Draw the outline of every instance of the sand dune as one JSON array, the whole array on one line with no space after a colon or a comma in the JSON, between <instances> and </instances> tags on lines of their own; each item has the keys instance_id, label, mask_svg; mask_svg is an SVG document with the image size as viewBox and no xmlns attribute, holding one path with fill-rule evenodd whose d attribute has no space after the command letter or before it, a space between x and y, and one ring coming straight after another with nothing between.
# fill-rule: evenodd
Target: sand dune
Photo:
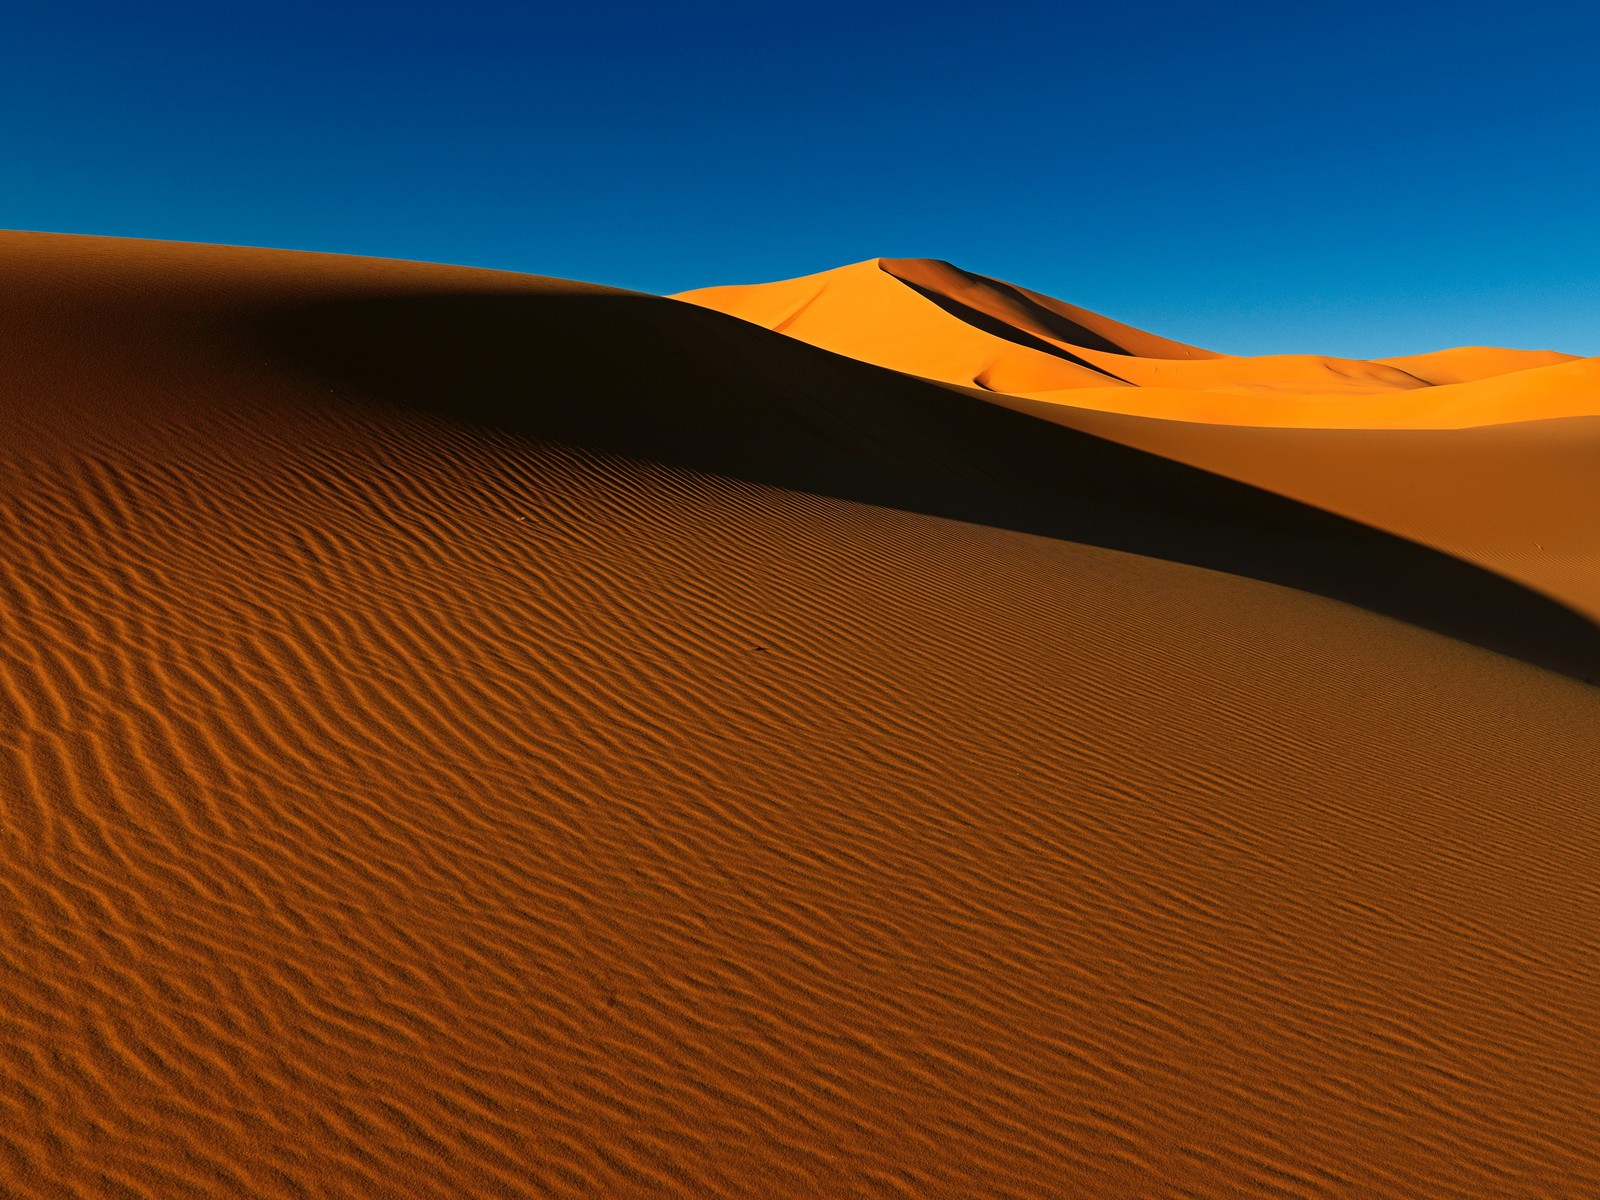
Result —
<instances>
[{"instance_id":1,"label":"sand dune","mask_svg":"<svg viewBox=\"0 0 1600 1200\"><path fill-rule=\"evenodd\" d=\"M1551 351L1531 351L1484 347L1460 347L1424 354L1379 360L1384 365L1395 367L1431 385L1443 385L1473 382L1516 372L1573 361L1573 356Z\"/></svg>"},{"instance_id":2,"label":"sand dune","mask_svg":"<svg viewBox=\"0 0 1600 1200\"><path fill-rule=\"evenodd\" d=\"M1523 583L1600 622L1600 538L1592 514L1600 468L1600 418L1585 417L1453 430L1309 430L1246 428L1161 421L1076 409L1040 406L1026 409L1044 418L1263 487L1433 547Z\"/></svg>"},{"instance_id":3,"label":"sand dune","mask_svg":"<svg viewBox=\"0 0 1600 1200\"><path fill-rule=\"evenodd\" d=\"M1475 544L1412 497L1284 484L1244 441L1190 446L1183 428L1146 447L1108 416L933 385L671 300L504 273L278 252L11 233L0 237L4 524L0 572L0 947L0 1193L22 1197L349 1196L1576 1196L1600 1194L1600 933L1599 690L1569 676L1595 672L1600 644L1576 591L1506 575L1513 522ZM1506 436L1469 447L1510 481L1545 451ZM1100 338L1154 359L1158 342L1043 305ZM1099 369L1016 342L1018 372ZM1550 539L1570 549L1579 531L1550 484ZM1395 455L1455 454L1436 433ZM1019 302L1045 345L1064 328Z\"/></svg>"},{"instance_id":4,"label":"sand dune","mask_svg":"<svg viewBox=\"0 0 1600 1200\"><path fill-rule=\"evenodd\" d=\"M1600 359L1578 359L1470 382L1379 393L1311 391L1232 385L1216 390L1146 386L1134 390L1103 388L1018 393L1049 403L1175 421L1272 428L1425 430L1454 429L1600 415Z\"/></svg>"},{"instance_id":5,"label":"sand dune","mask_svg":"<svg viewBox=\"0 0 1600 1200\"><path fill-rule=\"evenodd\" d=\"M931 260L880 259L780 283L702 289L679 296L839 353L924 378L1084 408L1188 422L1269 427L1346 428L1453 428L1547 418L1600 415L1600 362L1552 352L1469 347L1376 362L1313 355L1229 356L1173 342L1026 290Z\"/></svg>"},{"instance_id":6,"label":"sand dune","mask_svg":"<svg viewBox=\"0 0 1600 1200\"><path fill-rule=\"evenodd\" d=\"M888 273L878 259L803 278L753 287L712 288L684 294L678 298L721 311L850 357L933 379L968 384L996 391L1029 392L1086 387L1127 386L1118 376L1096 367L1078 350L1032 330L982 318L972 310L947 311Z\"/></svg>"}]
</instances>

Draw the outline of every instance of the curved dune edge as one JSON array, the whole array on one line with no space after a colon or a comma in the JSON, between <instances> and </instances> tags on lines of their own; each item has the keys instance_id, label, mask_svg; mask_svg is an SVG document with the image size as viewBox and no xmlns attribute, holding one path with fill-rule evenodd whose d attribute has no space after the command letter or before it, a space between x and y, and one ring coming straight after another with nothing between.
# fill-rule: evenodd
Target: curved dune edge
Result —
<instances>
[{"instance_id":1,"label":"curved dune edge","mask_svg":"<svg viewBox=\"0 0 1600 1200\"><path fill-rule=\"evenodd\" d=\"M1317 552L1427 575L1437 558L1266 493L658 299L504 274L330 256L2 234L0 596L0 963L0 1192L9 1196L967 1196L1585 1195L1600 1192L1600 995L1594 687L1316 594L1163 556L1151 530L1273 557L1314 533ZM1118 547L1018 526L1040 510Z\"/></svg>"},{"instance_id":2,"label":"curved dune edge","mask_svg":"<svg viewBox=\"0 0 1600 1200\"><path fill-rule=\"evenodd\" d=\"M1019 400L1017 404L1033 415L1284 495L1473 562L1547 595L1600 624L1600 541L1591 513L1600 466L1600 418L1586 416L1448 430L1340 430L1261 428L1180 422Z\"/></svg>"},{"instance_id":3,"label":"curved dune edge","mask_svg":"<svg viewBox=\"0 0 1600 1200\"><path fill-rule=\"evenodd\" d=\"M1397 368L1431 385L1444 385L1468 383L1521 371L1573 361L1574 356L1552 351L1513 350L1489 347L1459 347L1425 354L1378 360L1381 364Z\"/></svg>"},{"instance_id":4,"label":"curved dune edge","mask_svg":"<svg viewBox=\"0 0 1600 1200\"><path fill-rule=\"evenodd\" d=\"M1127 385L1089 363L1081 351L1026 331L1014 331L1015 343L973 326L963 316L942 311L871 260L809 277L751 288L725 287L685 293L675 298L727 313L855 359L933 379L962 383L1002 392Z\"/></svg>"},{"instance_id":5,"label":"curved dune edge","mask_svg":"<svg viewBox=\"0 0 1600 1200\"><path fill-rule=\"evenodd\" d=\"M779 283L699 289L676 298L710 307L847 356L936 381L1078 407L1194 423L1299 428L1451 428L1600 414L1600 362L1552 352L1467 347L1368 362L1314 355L1230 356L1170 341L1051 298L933 260L879 259Z\"/></svg>"}]
</instances>

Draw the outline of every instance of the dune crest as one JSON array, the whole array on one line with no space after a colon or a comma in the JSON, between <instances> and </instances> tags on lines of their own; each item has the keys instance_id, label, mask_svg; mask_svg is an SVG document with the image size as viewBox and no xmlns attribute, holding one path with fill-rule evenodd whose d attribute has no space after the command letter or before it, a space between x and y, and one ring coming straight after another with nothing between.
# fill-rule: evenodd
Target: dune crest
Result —
<instances>
[{"instance_id":1,"label":"dune crest","mask_svg":"<svg viewBox=\"0 0 1600 1200\"><path fill-rule=\"evenodd\" d=\"M878 259L793 281L686 291L677 298L725 312L850 357L932 380L1089 409L1209 424L1313 428L1451 428L1600 414L1595 362L1556 352L1467 347L1370 362L1309 354L1237 357L1174 342L1022 288L928 259Z\"/></svg>"},{"instance_id":2,"label":"dune crest","mask_svg":"<svg viewBox=\"0 0 1600 1200\"><path fill-rule=\"evenodd\" d=\"M947 311L887 271L880 260L871 260L804 278L754 287L711 288L683 294L678 298L727 313L849 357L933 379L961 383L993 391L1044 391L1081 387L1124 386L1114 372L1091 365L1080 348L993 318L975 327L973 310Z\"/></svg>"}]
</instances>

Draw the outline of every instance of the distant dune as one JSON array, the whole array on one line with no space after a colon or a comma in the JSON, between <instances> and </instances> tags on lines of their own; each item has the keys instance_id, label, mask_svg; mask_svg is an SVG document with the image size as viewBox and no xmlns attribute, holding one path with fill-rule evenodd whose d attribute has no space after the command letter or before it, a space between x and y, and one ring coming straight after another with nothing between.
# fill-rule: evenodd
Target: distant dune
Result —
<instances>
[{"instance_id":1,"label":"distant dune","mask_svg":"<svg viewBox=\"0 0 1600 1200\"><path fill-rule=\"evenodd\" d=\"M678 298L725 312L842 354L925 378L1095 410L1211 424L1324 428L1453 428L1548 418L1600 415L1600 362L1547 351L1464 348L1373 362L1312 355L1228 356L1160 338L1045 296L931 260L878 259L779 283L712 288L684 293Z\"/></svg>"},{"instance_id":2,"label":"distant dune","mask_svg":"<svg viewBox=\"0 0 1600 1200\"><path fill-rule=\"evenodd\" d=\"M1571 1197L1600 1195L1600 688L1600 599L1585 491L1600 443L1590 361L1472 350L1374 364L1225 358L938 264L883 261L777 286L695 294L696 304L529 276L346 257L35 234L2 234L0 490L0 887L0 1195L24 1197ZM1375 429L1241 428L1335 413L1343 396ZM1188 407L1256 418L1208 425L1125 415L1154 392L1161 417Z\"/></svg>"}]
</instances>

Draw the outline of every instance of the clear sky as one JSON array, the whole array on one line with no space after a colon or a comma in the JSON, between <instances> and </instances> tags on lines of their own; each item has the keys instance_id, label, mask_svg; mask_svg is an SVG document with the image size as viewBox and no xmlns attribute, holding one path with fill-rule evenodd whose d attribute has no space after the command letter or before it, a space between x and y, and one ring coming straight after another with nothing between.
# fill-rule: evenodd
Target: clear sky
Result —
<instances>
[{"instance_id":1,"label":"clear sky","mask_svg":"<svg viewBox=\"0 0 1600 1200\"><path fill-rule=\"evenodd\" d=\"M300 248L485 265L658 291L795 276L878 255L942 257L1187 341L1239 353L1306 351L1372 357L1480 342L1600 355L1600 5L1436 2L1098 3L516 3L78 3L13 0L0 16L0 226Z\"/></svg>"}]
</instances>

